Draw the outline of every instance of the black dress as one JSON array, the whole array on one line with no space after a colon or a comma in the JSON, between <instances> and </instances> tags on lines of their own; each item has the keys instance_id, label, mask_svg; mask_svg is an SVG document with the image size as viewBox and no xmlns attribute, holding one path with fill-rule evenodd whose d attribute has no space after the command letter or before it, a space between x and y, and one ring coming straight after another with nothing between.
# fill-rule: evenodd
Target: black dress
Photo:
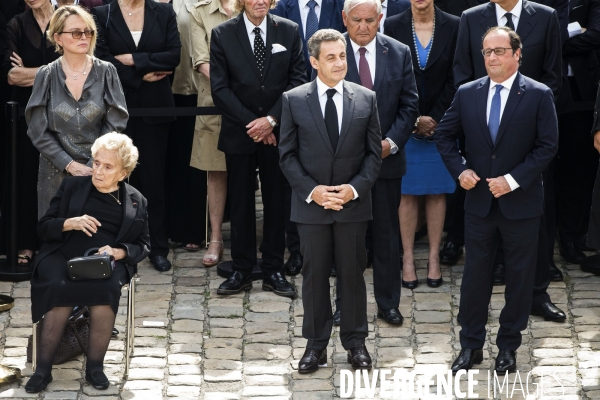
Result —
<instances>
[{"instance_id":1,"label":"black dress","mask_svg":"<svg viewBox=\"0 0 600 400\"><path fill-rule=\"evenodd\" d=\"M19 201L17 233L17 244L19 249L29 249L36 250L39 246L39 241L36 234L36 226L38 218L37 205L37 178L39 162L39 152L27 136L27 126L24 118L20 118L18 126L19 131L17 147L18 157L17 189ZM59 58L59 54L55 52L55 47L46 39L46 32L41 30L35 18L31 9L27 10L11 19L6 28L6 45L2 61L2 79L6 81L8 72L12 67L10 57L14 51L22 58L24 68L34 68L47 64ZM10 86L11 92L10 99L19 103L22 111L27 104L32 92L32 87ZM4 104L2 104L2 113L4 113ZM0 145L4 148L4 142Z\"/></svg>"},{"instance_id":2,"label":"black dress","mask_svg":"<svg viewBox=\"0 0 600 400\"><path fill-rule=\"evenodd\" d=\"M39 321L43 315L54 307L61 306L80 306L111 305L114 312L117 313L121 292L121 287L129 282L130 277L126 267L121 261L116 261L114 269L110 278L104 280L71 281L67 275L67 260L76 257L83 256L86 250L106 246L115 247L115 241L120 229L123 218L123 208L109 193L102 193L93 187L81 213L95 217L102 224L91 238L81 231L77 230L66 233L68 237L62 246L44 258L38 265L36 271L31 281L32 317L34 321ZM116 191L111 194L117 197Z\"/></svg>"}]
</instances>

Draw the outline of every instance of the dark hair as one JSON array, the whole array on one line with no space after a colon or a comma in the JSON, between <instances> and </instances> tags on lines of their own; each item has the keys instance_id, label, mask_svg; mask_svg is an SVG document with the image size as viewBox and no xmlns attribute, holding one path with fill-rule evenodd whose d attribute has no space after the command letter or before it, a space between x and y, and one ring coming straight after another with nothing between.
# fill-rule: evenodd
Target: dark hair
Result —
<instances>
[{"instance_id":1,"label":"dark hair","mask_svg":"<svg viewBox=\"0 0 600 400\"><path fill-rule=\"evenodd\" d=\"M505 32L509 35L510 45L514 54L517 50L521 50L521 55L519 59L519 65L521 65L523 56L522 50L523 46L520 36L513 30L508 27L504 26L494 26L487 30L484 34L482 38L482 50L483 48L483 42L488 35L492 33L499 32Z\"/></svg>"},{"instance_id":2,"label":"dark hair","mask_svg":"<svg viewBox=\"0 0 600 400\"><path fill-rule=\"evenodd\" d=\"M320 46L322 42L338 41L339 39L346 47L346 41L343 35L339 31L332 29L321 29L314 33L308 41L307 46L309 55L317 59L319 58L320 52Z\"/></svg>"}]
</instances>

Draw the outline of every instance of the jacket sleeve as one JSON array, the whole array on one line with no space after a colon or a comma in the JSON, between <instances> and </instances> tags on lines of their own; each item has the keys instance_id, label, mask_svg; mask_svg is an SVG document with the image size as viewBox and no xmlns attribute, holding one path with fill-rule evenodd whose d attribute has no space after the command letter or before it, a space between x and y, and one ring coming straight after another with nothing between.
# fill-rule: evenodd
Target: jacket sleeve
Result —
<instances>
[{"instance_id":1,"label":"jacket sleeve","mask_svg":"<svg viewBox=\"0 0 600 400\"><path fill-rule=\"evenodd\" d=\"M564 44L563 49L563 56L566 57L578 55L592 51L600 50L600 0L591 0L590 2L589 13L587 17L586 31L581 34L568 39Z\"/></svg>"},{"instance_id":2,"label":"jacket sleeve","mask_svg":"<svg viewBox=\"0 0 600 400\"><path fill-rule=\"evenodd\" d=\"M592 138L598 130L599 132L600 130L600 120L599 116L600 112L600 88L599 86L597 93L596 101L595 105L594 114L594 121L592 127Z\"/></svg>"},{"instance_id":3,"label":"jacket sleeve","mask_svg":"<svg viewBox=\"0 0 600 400\"><path fill-rule=\"evenodd\" d=\"M56 194L52 199L49 207L46 213L39 221L37 225L37 231L38 235L43 242L55 242L64 240L63 229L66 218L58 216L63 194L65 190L65 185L69 181L65 179L62 182Z\"/></svg>"},{"instance_id":4,"label":"jacket sleeve","mask_svg":"<svg viewBox=\"0 0 600 400\"><path fill-rule=\"evenodd\" d=\"M460 20L456 47L453 66L454 84L456 88L463 84L474 80L474 69L472 63L472 52L478 49L471 49L470 32L469 20L468 15L463 14Z\"/></svg>"},{"instance_id":5,"label":"jacket sleeve","mask_svg":"<svg viewBox=\"0 0 600 400\"><path fill-rule=\"evenodd\" d=\"M450 55L449 66L447 73L444 88L433 106L429 116L439 123L449 107L456 92L456 87L454 83L454 74L452 66L454 62L454 53L449 51ZM456 35L453 40L451 40L449 44L450 48L456 48Z\"/></svg>"},{"instance_id":6,"label":"jacket sleeve","mask_svg":"<svg viewBox=\"0 0 600 400\"><path fill-rule=\"evenodd\" d=\"M114 131L119 132L123 132L125 129L129 118L127 108L126 102L120 80L119 80L116 68L111 64L109 64L105 76L104 100L106 107L106 113L103 126L100 135Z\"/></svg>"},{"instance_id":7,"label":"jacket sleeve","mask_svg":"<svg viewBox=\"0 0 600 400\"><path fill-rule=\"evenodd\" d=\"M560 30L556 11L552 10L552 14L546 35L545 45L546 49L544 53L544 58L542 68L542 73L539 80L552 90L554 98L557 99L560 92L562 81L562 56ZM527 57L526 53L524 56Z\"/></svg>"},{"instance_id":8,"label":"jacket sleeve","mask_svg":"<svg viewBox=\"0 0 600 400\"><path fill-rule=\"evenodd\" d=\"M457 141L462 132L462 126L460 110L460 102L461 89L459 88L455 95L451 105L439 123L435 133L434 138L437 149L441 156L447 169L455 181L467 167L463 164L461 155L457 146Z\"/></svg>"},{"instance_id":9,"label":"jacket sleeve","mask_svg":"<svg viewBox=\"0 0 600 400\"><path fill-rule=\"evenodd\" d=\"M126 257L123 261L129 265L134 265L140 262L148 256L150 252L150 242L148 222L147 201L144 197L141 204L144 209L144 216L142 230L134 243L119 242L115 246L125 249L127 253Z\"/></svg>"}]
</instances>

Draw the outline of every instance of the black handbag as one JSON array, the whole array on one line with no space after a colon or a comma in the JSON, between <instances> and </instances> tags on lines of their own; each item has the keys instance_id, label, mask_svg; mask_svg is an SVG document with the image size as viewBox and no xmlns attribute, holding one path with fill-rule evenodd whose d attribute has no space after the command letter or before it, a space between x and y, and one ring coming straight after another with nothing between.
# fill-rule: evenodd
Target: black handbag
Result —
<instances>
[{"instance_id":1,"label":"black handbag","mask_svg":"<svg viewBox=\"0 0 600 400\"><path fill-rule=\"evenodd\" d=\"M90 248L85 252L84 256L70 259L67 263L67 272L69 279L75 281L105 279L110 278L114 267L114 258L112 255L102 254L89 255L89 254L98 250L100 248Z\"/></svg>"}]
</instances>

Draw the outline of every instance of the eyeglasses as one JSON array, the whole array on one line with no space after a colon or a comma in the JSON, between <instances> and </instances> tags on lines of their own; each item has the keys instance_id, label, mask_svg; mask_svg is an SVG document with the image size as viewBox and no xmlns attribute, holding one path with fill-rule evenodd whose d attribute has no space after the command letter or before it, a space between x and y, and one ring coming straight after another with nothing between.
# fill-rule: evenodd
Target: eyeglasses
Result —
<instances>
[{"instance_id":1,"label":"eyeglasses","mask_svg":"<svg viewBox=\"0 0 600 400\"><path fill-rule=\"evenodd\" d=\"M85 38L91 38L94 36L95 32L96 31L92 30L87 29L83 31L74 31L66 32L68 31L59 32L60 34L69 33L72 35L73 39L81 39L84 34L85 34Z\"/></svg>"},{"instance_id":2,"label":"eyeglasses","mask_svg":"<svg viewBox=\"0 0 600 400\"><path fill-rule=\"evenodd\" d=\"M492 49L481 49L481 52L484 57L489 57L493 51L497 56L501 56L505 54L507 50L512 50L512 48L494 48Z\"/></svg>"}]
</instances>

